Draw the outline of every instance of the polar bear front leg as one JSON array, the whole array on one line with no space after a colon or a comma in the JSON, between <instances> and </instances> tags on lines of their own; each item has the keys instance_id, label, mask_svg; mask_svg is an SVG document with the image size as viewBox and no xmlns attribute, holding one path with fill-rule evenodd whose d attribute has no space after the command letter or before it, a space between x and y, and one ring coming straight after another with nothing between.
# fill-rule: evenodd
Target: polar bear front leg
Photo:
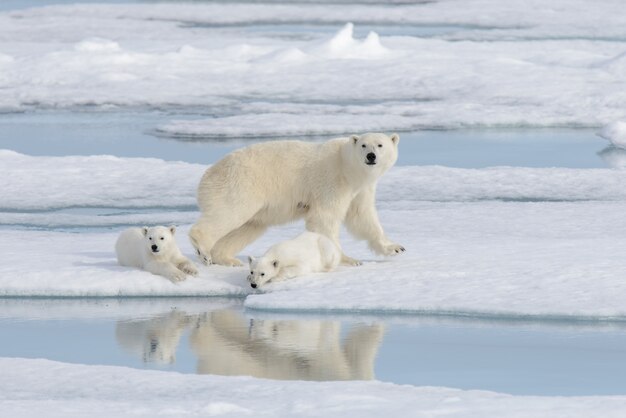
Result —
<instances>
[{"instance_id":1,"label":"polar bear front leg","mask_svg":"<svg viewBox=\"0 0 626 418\"><path fill-rule=\"evenodd\" d=\"M272 282L276 282L280 281L294 278L302 275L307 273L309 269L305 268L305 266L301 265L293 265L289 266L286 266L281 269L279 273L276 277L272 279Z\"/></svg>"},{"instance_id":2,"label":"polar bear front leg","mask_svg":"<svg viewBox=\"0 0 626 418\"><path fill-rule=\"evenodd\" d=\"M373 186L358 194L352 201L346 216L346 227L350 233L359 239L367 240L370 248L377 253L387 256L396 255L405 252L405 248L401 245L388 240L379 221L375 205L375 187Z\"/></svg>"},{"instance_id":3,"label":"polar bear front leg","mask_svg":"<svg viewBox=\"0 0 626 418\"><path fill-rule=\"evenodd\" d=\"M187 258L183 256L180 257L175 260L176 267L180 270L185 273L193 276L197 276L199 272L198 271L198 270L192 261Z\"/></svg>"},{"instance_id":4,"label":"polar bear front leg","mask_svg":"<svg viewBox=\"0 0 626 418\"><path fill-rule=\"evenodd\" d=\"M167 278L174 282L182 281L186 279L186 274L182 271L178 269L175 265L171 263L163 262L151 261L144 266L145 270L153 274L162 276Z\"/></svg>"}]
</instances>

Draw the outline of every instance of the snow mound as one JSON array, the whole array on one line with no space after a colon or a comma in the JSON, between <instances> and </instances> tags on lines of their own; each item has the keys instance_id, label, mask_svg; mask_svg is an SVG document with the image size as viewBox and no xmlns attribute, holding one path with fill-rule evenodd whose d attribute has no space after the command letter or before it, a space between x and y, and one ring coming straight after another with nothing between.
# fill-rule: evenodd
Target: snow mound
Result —
<instances>
[{"instance_id":1,"label":"snow mound","mask_svg":"<svg viewBox=\"0 0 626 418\"><path fill-rule=\"evenodd\" d=\"M379 36L374 32L370 32L364 41L359 41L353 37L354 27L353 23L348 23L330 39L317 46L310 49L310 52L316 55L320 55L338 59L378 59L384 57L390 53L388 49L382 46Z\"/></svg>"},{"instance_id":2,"label":"snow mound","mask_svg":"<svg viewBox=\"0 0 626 418\"><path fill-rule=\"evenodd\" d=\"M626 149L626 122L617 121L604 126L602 130L598 134L599 136L611 142L615 147L622 148Z\"/></svg>"}]
</instances>

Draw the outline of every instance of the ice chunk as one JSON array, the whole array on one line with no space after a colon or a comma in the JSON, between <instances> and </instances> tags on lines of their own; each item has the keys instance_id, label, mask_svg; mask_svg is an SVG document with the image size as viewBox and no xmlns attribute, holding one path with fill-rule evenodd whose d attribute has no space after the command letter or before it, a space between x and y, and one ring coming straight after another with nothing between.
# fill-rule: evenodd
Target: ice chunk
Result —
<instances>
[{"instance_id":1,"label":"ice chunk","mask_svg":"<svg viewBox=\"0 0 626 418\"><path fill-rule=\"evenodd\" d=\"M615 146L619 148L626 148L626 122L617 121L604 126L602 130L597 134L605 139L609 141Z\"/></svg>"},{"instance_id":2,"label":"ice chunk","mask_svg":"<svg viewBox=\"0 0 626 418\"><path fill-rule=\"evenodd\" d=\"M317 46L308 48L311 54L326 56L333 58L360 59L377 59L383 57L390 52L380 43L379 36L374 32L370 32L364 41L359 41L353 38L354 24L348 23L330 39Z\"/></svg>"}]
</instances>

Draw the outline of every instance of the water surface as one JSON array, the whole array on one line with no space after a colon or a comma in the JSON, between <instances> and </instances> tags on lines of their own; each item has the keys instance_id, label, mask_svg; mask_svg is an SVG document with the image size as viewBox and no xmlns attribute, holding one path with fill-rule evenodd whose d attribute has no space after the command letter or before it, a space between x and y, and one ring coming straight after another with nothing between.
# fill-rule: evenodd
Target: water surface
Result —
<instances>
[{"instance_id":1,"label":"water surface","mask_svg":"<svg viewBox=\"0 0 626 418\"><path fill-rule=\"evenodd\" d=\"M154 136L155 128L165 120L175 118L178 113L168 110L128 110L124 111L31 111L23 113L0 114L0 149L8 149L34 156L94 155L113 155L121 157L152 157L167 160L177 160L205 164L213 163L235 149L257 141L261 139L199 140L192 141ZM581 168L607 168L606 156L597 154L606 148L606 142L597 137L594 129L564 129L494 129L423 131L401 133L401 139L398 165L439 165L468 168L480 168L494 166L558 167ZM313 139L297 136L292 139ZM327 138L313 138L318 141Z\"/></svg>"},{"instance_id":2,"label":"water surface","mask_svg":"<svg viewBox=\"0 0 626 418\"><path fill-rule=\"evenodd\" d=\"M622 395L626 388L626 325L621 323L537 322L408 316L363 315L359 316L276 314L245 310L240 299L187 298L183 299L106 299L96 300L74 299L56 300L0 299L0 332L3 336L0 357L42 358L73 363L122 366L214 375L249 375L264 378L287 380L377 380L405 384L487 390L523 395Z\"/></svg>"}]
</instances>

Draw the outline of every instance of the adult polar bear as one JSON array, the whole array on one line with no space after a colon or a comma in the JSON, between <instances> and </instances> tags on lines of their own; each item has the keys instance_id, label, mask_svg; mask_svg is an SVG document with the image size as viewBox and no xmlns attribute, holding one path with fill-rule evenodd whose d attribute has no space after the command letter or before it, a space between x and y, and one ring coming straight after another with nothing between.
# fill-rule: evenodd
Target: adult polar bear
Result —
<instances>
[{"instance_id":1,"label":"adult polar bear","mask_svg":"<svg viewBox=\"0 0 626 418\"><path fill-rule=\"evenodd\" d=\"M383 255L394 255L406 251L403 247L388 240L380 224L375 206L376 181L397 161L399 136L395 134L368 133L328 141L322 144L299 141L274 141L256 144L234 151L212 166L203 174L198 191L198 201L202 216L190 231L190 239L203 263L237 266L242 264L234 255L265 232L268 227L304 218L307 230L320 233L332 239L341 248L339 241L340 227L343 221L351 234L360 239L367 240L372 250ZM357 266L360 262L342 253L341 263Z\"/></svg>"}]
</instances>

